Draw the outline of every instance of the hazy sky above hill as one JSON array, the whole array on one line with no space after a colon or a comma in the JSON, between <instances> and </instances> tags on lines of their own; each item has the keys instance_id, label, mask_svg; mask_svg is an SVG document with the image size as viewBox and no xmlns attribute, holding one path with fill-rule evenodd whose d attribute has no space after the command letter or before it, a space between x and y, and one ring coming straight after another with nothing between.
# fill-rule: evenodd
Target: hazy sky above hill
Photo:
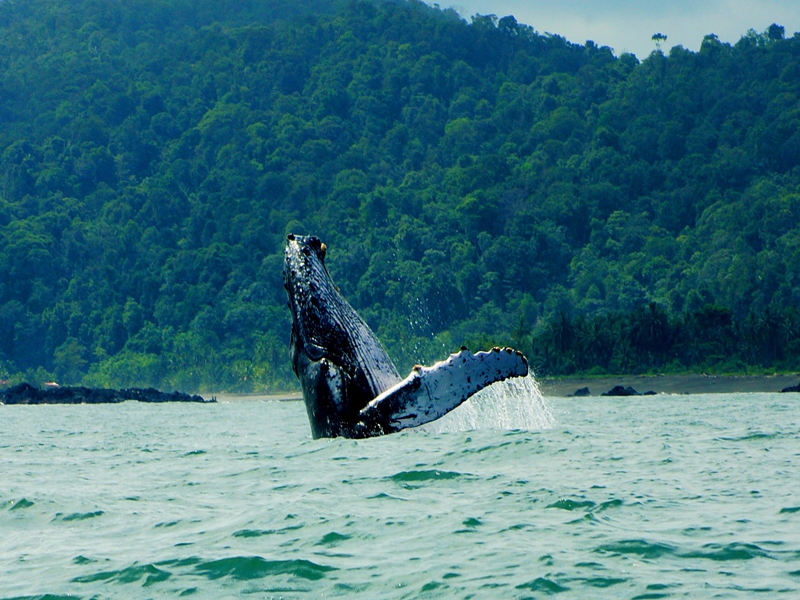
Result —
<instances>
[{"instance_id":1,"label":"hazy sky above hill","mask_svg":"<svg viewBox=\"0 0 800 600\"><path fill-rule=\"evenodd\" d=\"M797 0L524 0L439 0L438 4L443 8L455 8L465 19L475 14L495 14L499 17L513 15L518 21L532 26L537 32L559 34L572 42L581 44L590 39L599 45L612 47L617 55L623 52L631 52L641 59L645 58L656 48L651 36L658 32L669 36L661 48L666 52L676 44L697 52L705 34L715 33L723 42L736 43L750 28L762 33L772 22L784 26L788 38L800 29L800 7Z\"/></svg>"}]
</instances>

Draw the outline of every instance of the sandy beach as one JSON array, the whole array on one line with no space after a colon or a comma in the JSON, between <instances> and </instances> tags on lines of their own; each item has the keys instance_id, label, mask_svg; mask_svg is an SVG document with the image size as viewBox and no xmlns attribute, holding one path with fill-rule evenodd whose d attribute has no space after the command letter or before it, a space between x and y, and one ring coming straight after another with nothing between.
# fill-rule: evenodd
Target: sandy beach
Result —
<instances>
[{"instance_id":1,"label":"sandy beach","mask_svg":"<svg viewBox=\"0 0 800 600\"><path fill-rule=\"evenodd\" d=\"M213 397L219 402L266 401L277 401L281 402L292 401L302 401L302 395L299 391L297 392L255 393L251 394L213 393L206 393L200 394L207 399Z\"/></svg>"}]
</instances>

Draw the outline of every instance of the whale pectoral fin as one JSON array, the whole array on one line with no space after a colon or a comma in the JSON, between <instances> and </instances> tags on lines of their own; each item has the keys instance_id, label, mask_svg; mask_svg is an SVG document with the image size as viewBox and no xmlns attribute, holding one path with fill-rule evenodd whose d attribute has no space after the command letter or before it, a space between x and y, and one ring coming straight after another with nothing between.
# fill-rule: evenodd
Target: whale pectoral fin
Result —
<instances>
[{"instance_id":1,"label":"whale pectoral fin","mask_svg":"<svg viewBox=\"0 0 800 600\"><path fill-rule=\"evenodd\" d=\"M419 426L439 418L460 405L472 395L491 384L512 377L520 377L528 374L527 361L522 354L509 348L501 349L495 347L492 351L473 354L466 350L453 354L449 358L430 367L415 367L407 378L377 396L359 413L361 433L366 436L395 432L405 428Z\"/></svg>"}]
</instances>

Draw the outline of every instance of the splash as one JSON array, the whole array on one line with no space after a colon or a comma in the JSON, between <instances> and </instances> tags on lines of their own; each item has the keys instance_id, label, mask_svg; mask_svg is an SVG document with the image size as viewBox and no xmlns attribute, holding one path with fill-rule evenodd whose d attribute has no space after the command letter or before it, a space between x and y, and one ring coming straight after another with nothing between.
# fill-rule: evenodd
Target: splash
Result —
<instances>
[{"instance_id":1,"label":"splash","mask_svg":"<svg viewBox=\"0 0 800 600\"><path fill-rule=\"evenodd\" d=\"M539 391L538 385L532 375L512 378L491 385L474 395L466 402L441 418L417 429L430 433L454 432L481 429L508 430L520 429L525 430L540 430L552 427L555 422L549 406Z\"/></svg>"}]
</instances>

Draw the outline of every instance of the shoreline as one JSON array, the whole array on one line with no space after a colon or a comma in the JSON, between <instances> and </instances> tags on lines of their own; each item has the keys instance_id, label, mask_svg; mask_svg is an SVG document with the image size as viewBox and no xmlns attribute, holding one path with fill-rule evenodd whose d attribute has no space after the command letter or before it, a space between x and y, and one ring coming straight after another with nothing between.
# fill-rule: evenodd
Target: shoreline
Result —
<instances>
[{"instance_id":1,"label":"shoreline","mask_svg":"<svg viewBox=\"0 0 800 600\"><path fill-rule=\"evenodd\" d=\"M798 385L800 381L800 373L790 374L749 376L688 374L689 375L630 375L593 377L535 378L542 396L568 397L574 394L579 388L588 387L590 391L588 398L600 396L617 385L630 386L640 393L651 391L661 394L683 395L692 394L725 393L776 393L787 387ZM255 393L247 394L224 393L208 394L215 396L218 402L277 401L302 401L302 393L298 392Z\"/></svg>"},{"instance_id":2,"label":"shoreline","mask_svg":"<svg viewBox=\"0 0 800 600\"><path fill-rule=\"evenodd\" d=\"M787 387L798 385L800 374L790 374L749 376L689 374L685 375L612 376L594 377L545 378L537 379L542 396L566 397L572 395L580 388L588 387L590 391L589 397L596 397L608 391L616 385L630 386L640 393L651 391L661 394L673 394L677 395L719 393L776 393Z\"/></svg>"},{"instance_id":3,"label":"shoreline","mask_svg":"<svg viewBox=\"0 0 800 600\"><path fill-rule=\"evenodd\" d=\"M247 394L225 393L208 393L209 396L215 396L217 403L236 402L267 401L287 402L296 401L302 401L302 392L296 392L248 393Z\"/></svg>"},{"instance_id":4,"label":"shoreline","mask_svg":"<svg viewBox=\"0 0 800 600\"><path fill-rule=\"evenodd\" d=\"M544 397L571 397L579 388L588 387L591 394L579 398L599 397L617 385L632 387L641 394L650 391L660 394L678 395L724 393L776 393L787 387L798 385L800 381L800 373L789 374L749 376L692 374L684 375L630 375L591 377L535 378L541 393ZM298 391L238 394L234 393L201 393L204 398L215 398L218 403L239 402L268 401L287 402L302 401L302 393Z\"/></svg>"}]
</instances>

